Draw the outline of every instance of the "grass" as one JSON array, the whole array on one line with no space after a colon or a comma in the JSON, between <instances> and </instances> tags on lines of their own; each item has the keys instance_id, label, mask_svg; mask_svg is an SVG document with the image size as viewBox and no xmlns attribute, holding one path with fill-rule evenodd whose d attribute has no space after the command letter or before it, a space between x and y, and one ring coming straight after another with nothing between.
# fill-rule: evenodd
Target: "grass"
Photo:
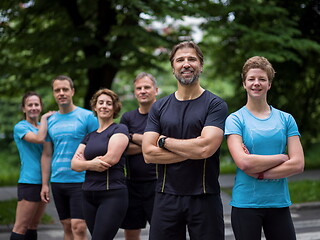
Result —
<instances>
[{"instance_id":1,"label":"grass","mask_svg":"<svg viewBox=\"0 0 320 240\"><path fill-rule=\"evenodd\" d=\"M15 215L17 203L17 199L10 199L12 200L0 201L0 225L3 225L14 224L15 219ZM51 224L53 223L53 219L49 215L45 213L42 217L41 220L41 224Z\"/></svg>"}]
</instances>

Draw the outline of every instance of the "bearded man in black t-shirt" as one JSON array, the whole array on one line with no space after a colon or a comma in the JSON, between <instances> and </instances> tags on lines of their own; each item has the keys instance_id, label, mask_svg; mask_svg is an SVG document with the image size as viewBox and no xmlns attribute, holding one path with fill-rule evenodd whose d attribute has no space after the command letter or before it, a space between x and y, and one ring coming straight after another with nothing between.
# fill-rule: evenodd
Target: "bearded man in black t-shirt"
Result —
<instances>
[{"instance_id":1,"label":"bearded man in black t-shirt","mask_svg":"<svg viewBox=\"0 0 320 240\"><path fill-rule=\"evenodd\" d=\"M149 238L151 240L175 240L186 239L186 227L191 240L197 239L206 240L224 240L224 229L223 212L218 179L219 173L219 149L223 139L225 119L228 113L227 105L222 99L200 86L199 78L203 68L203 55L199 47L191 41L186 41L174 46L170 58L173 73L177 80L178 88L176 92L155 102L150 110L146 129L143 138L142 149L146 163L158 163L158 177L156 189L156 194Z\"/></svg>"}]
</instances>

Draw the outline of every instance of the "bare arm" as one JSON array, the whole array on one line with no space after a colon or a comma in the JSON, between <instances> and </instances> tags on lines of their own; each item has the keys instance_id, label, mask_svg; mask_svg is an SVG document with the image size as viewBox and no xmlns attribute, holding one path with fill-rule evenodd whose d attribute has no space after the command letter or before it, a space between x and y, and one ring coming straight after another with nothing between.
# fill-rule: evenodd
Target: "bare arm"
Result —
<instances>
[{"instance_id":1,"label":"bare arm","mask_svg":"<svg viewBox=\"0 0 320 240\"><path fill-rule=\"evenodd\" d=\"M33 143L44 143L46 137L47 131L47 120L51 115L55 113L55 111L49 111L41 117L39 129L37 134L33 132L28 132L23 138L25 141Z\"/></svg>"},{"instance_id":2,"label":"bare arm","mask_svg":"<svg viewBox=\"0 0 320 240\"><path fill-rule=\"evenodd\" d=\"M293 136L288 138L288 152L289 160L282 164L268 170L264 172L264 178L269 179L275 179L288 177L299 173L303 172L304 168L304 154L302 146L300 140L299 136Z\"/></svg>"},{"instance_id":3,"label":"bare arm","mask_svg":"<svg viewBox=\"0 0 320 240\"><path fill-rule=\"evenodd\" d=\"M107 169L112 166L110 165L105 162L101 160L101 156L95 158L91 160L86 160L84 157L84 152L86 145L82 144L80 144L77 149L71 161L71 169L75 171L80 172L86 170L96 171L101 172L107 170Z\"/></svg>"},{"instance_id":4,"label":"bare arm","mask_svg":"<svg viewBox=\"0 0 320 240\"><path fill-rule=\"evenodd\" d=\"M157 146L157 142L160 135L158 133L154 132L145 132L143 136L142 149L142 150L146 164L147 163L172 164L173 163L181 162L187 159L187 158L181 156L168 150L160 148Z\"/></svg>"},{"instance_id":5,"label":"bare arm","mask_svg":"<svg viewBox=\"0 0 320 240\"><path fill-rule=\"evenodd\" d=\"M117 133L113 135L112 135L109 141L107 153L103 156L101 158L103 161L111 165L112 166L118 163L120 159L128 144L129 140L127 136L125 134L121 133Z\"/></svg>"},{"instance_id":6,"label":"bare arm","mask_svg":"<svg viewBox=\"0 0 320 240\"><path fill-rule=\"evenodd\" d=\"M41 160L42 181L42 189L40 194L41 196L42 201L46 202L47 204L50 200L49 187L49 181L51 172L52 152L52 143L50 142L45 142L43 145L43 150Z\"/></svg>"},{"instance_id":7,"label":"bare arm","mask_svg":"<svg viewBox=\"0 0 320 240\"><path fill-rule=\"evenodd\" d=\"M243 141L241 136L236 134L232 134L227 136L227 144L231 155L237 166L242 170L249 175L253 174L257 174L265 171L269 169L277 166L289 160L289 156L285 154L267 155L248 154L244 151L243 146Z\"/></svg>"},{"instance_id":8,"label":"bare arm","mask_svg":"<svg viewBox=\"0 0 320 240\"><path fill-rule=\"evenodd\" d=\"M223 130L219 128L211 126L207 126L203 128L200 136L196 138L188 139L181 139L167 138L165 144L165 148L170 151L184 158L193 159L202 159L207 158L213 155L221 145L223 138Z\"/></svg>"}]
</instances>

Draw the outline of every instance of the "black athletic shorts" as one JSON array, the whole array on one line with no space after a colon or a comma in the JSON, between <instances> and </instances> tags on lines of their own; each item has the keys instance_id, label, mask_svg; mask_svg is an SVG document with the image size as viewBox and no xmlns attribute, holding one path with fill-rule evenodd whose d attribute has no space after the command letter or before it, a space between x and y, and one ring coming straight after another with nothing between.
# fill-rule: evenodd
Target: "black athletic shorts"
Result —
<instances>
[{"instance_id":1,"label":"black athletic shorts","mask_svg":"<svg viewBox=\"0 0 320 240\"><path fill-rule=\"evenodd\" d=\"M155 181L127 181L127 185L129 194L129 204L127 212L124 220L120 228L133 230L134 229L141 229L146 227L146 223L149 222L150 224L152 215L155 193L156 179Z\"/></svg>"},{"instance_id":2,"label":"black athletic shorts","mask_svg":"<svg viewBox=\"0 0 320 240\"><path fill-rule=\"evenodd\" d=\"M35 202L40 202L41 200L41 196L40 196L42 185L40 184L34 184L18 183L17 192L18 197L18 201L25 200Z\"/></svg>"},{"instance_id":3,"label":"black athletic shorts","mask_svg":"<svg viewBox=\"0 0 320 240\"><path fill-rule=\"evenodd\" d=\"M51 183L51 187L54 200L55 204L59 217L60 220L69 219L84 219L83 211L82 207L83 207L82 201L83 203L83 196L82 183Z\"/></svg>"},{"instance_id":4,"label":"black athletic shorts","mask_svg":"<svg viewBox=\"0 0 320 240\"><path fill-rule=\"evenodd\" d=\"M206 194L191 196L173 195L165 193L161 193L157 192L155 198L153 213L150 227L149 240L175 240L186 239L186 229L188 229L190 239L213 240L224 240L224 226L222 202L219 194Z\"/></svg>"}]
</instances>

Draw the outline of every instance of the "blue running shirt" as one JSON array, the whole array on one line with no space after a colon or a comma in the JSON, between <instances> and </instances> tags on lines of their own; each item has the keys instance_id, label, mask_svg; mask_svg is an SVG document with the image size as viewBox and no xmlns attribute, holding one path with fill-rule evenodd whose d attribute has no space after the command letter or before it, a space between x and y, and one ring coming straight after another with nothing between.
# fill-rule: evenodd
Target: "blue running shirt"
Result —
<instances>
[{"instance_id":1,"label":"blue running shirt","mask_svg":"<svg viewBox=\"0 0 320 240\"><path fill-rule=\"evenodd\" d=\"M274 108L270 105L271 113L269 117L265 119L256 118L245 106L237 111L229 115L226 121L225 131L225 135L237 134L241 136L245 145L251 154L265 155L286 154L287 138L293 136L300 136L297 125L293 117L289 114ZM287 207L291 205L291 202L287 182L287 178L277 179L267 179L259 180L248 175L238 168L237 168L234 187L233 188L231 204L232 206L242 208L274 208Z\"/></svg>"},{"instance_id":2,"label":"blue running shirt","mask_svg":"<svg viewBox=\"0 0 320 240\"><path fill-rule=\"evenodd\" d=\"M19 183L36 184L42 184L41 173L41 167L40 162L41 158L42 150L43 149L42 144L31 143L24 140L23 138L28 132L32 132L36 134L38 133L38 129L36 128L26 120L19 121L14 127L14 140L18 149L20 157L21 165L20 172L20 176L18 181Z\"/></svg>"},{"instance_id":3,"label":"blue running shirt","mask_svg":"<svg viewBox=\"0 0 320 240\"><path fill-rule=\"evenodd\" d=\"M84 136L98 128L98 121L91 111L78 107L70 113L64 114L56 113L51 116L48 121L48 132L47 141L51 141L53 144L53 148L51 182L64 183L76 183L84 181L85 172L76 172L71 169L71 160L73 157L75 152Z\"/></svg>"}]
</instances>

